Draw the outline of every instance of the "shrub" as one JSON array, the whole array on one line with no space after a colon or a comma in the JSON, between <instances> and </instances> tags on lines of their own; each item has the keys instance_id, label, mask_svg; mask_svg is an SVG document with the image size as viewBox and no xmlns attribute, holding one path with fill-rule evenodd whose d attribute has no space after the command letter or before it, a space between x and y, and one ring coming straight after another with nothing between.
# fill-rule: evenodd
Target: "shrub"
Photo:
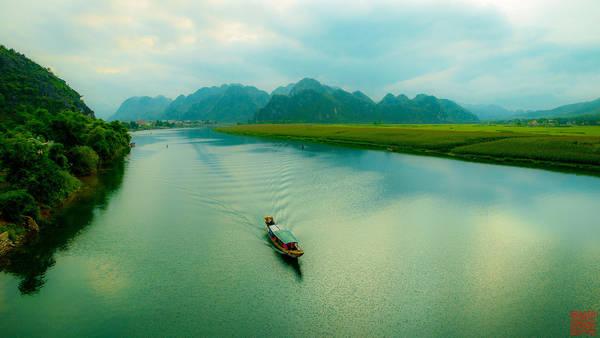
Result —
<instances>
[{"instance_id":1,"label":"shrub","mask_svg":"<svg viewBox=\"0 0 600 338\"><path fill-rule=\"evenodd\" d=\"M64 199L72 192L79 187L80 182L66 171L47 158L33 164L29 168L11 169L7 178L10 184L15 187L21 189L26 189L38 202L51 206L59 203Z\"/></svg>"},{"instance_id":2,"label":"shrub","mask_svg":"<svg viewBox=\"0 0 600 338\"><path fill-rule=\"evenodd\" d=\"M9 223L10 224L1 225L0 228L0 234L5 233L3 232L8 232L8 238L12 241L13 241L17 240L20 235L25 233L26 229L21 226L15 224Z\"/></svg>"},{"instance_id":3,"label":"shrub","mask_svg":"<svg viewBox=\"0 0 600 338\"><path fill-rule=\"evenodd\" d=\"M86 146L76 146L71 149L68 154L69 159L71 164L71 171L74 175L79 176L83 176L90 175L96 172L99 162L99 157L97 153L90 147Z\"/></svg>"},{"instance_id":4,"label":"shrub","mask_svg":"<svg viewBox=\"0 0 600 338\"><path fill-rule=\"evenodd\" d=\"M39 208L33 197L27 192L27 191L20 189L22 190L16 190L5 192L0 195L0 217L6 220L15 222L20 220L22 215L30 216L36 219L39 217Z\"/></svg>"},{"instance_id":5,"label":"shrub","mask_svg":"<svg viewBox=\"0 0 600 338\"><path fill-rule=\"evenodd\" d=\"M69 165L69 162L66 156L65 157L64 146L60 143L52 143L48 150L48 157L60 167L63 169L67 169Z\"/></svg>"}]
</instances>

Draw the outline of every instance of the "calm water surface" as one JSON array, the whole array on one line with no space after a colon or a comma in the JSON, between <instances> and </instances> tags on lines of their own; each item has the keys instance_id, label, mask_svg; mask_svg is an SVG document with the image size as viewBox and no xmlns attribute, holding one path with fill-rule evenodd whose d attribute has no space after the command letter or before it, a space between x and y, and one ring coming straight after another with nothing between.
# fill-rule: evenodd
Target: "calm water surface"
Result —
<instances>
[{"instance_id":1,"label":"calm water surface","mask_svg":"<svg viewBox=\"0 0 600 338\"><path fill-rule=\"evenodd\" d=\"M299 143L223 135L207 129L141 132L134 135L137 146L125 164L102 176L96 193L81 198L57 217L56 228L28 251L16 255L0 274L0 331L7 336L93 336L286 335L531 336L568 335L570 310L600 309L600 179L593 177L313 144L302 150ZM284 259L270 247L261 223L267 213L292 228L307 253L298 261Z\"/></svg>"}]
</instances>

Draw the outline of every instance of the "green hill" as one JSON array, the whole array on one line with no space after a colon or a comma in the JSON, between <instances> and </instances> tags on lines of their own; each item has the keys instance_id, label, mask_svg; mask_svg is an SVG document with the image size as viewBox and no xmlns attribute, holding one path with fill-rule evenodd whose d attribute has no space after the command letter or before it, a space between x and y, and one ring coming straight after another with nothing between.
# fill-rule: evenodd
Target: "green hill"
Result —
<instances>
[{"instance_id":1,"label":"green hill","mask_svg":"<svg viewBox=\"0 0 600 338\"><path fill-rule=\"evenodd\" d=\"M461 123L478 122L477 117L452 101L421 94L416 96L413 100L403 95L395 96L391 94L386 95L379 103L375 104L370 98L360 91L350 93L344 90L324 85L313 79L306 78L296 83L292 88L286 87L280 87L274 91L282 94L273 95L267 105L258 111L255 117L256 122L294 122L317 123L367 123L371 122L394 123ZM285 95L285 91L290 93Z\"/></svg>"},{"instance_id":2,"label":"green hill","mask_svg":"<svg viewBox=\"0 0 600 338\"><path fill-rule=\"evenodd\" d=\"M93 111L81 100L81 95L67 85L65 81L57 77L47 68L42 67L25 56L13 50L0 45L0 115L4 118L19 111L43 108L51 113L55 113L64 110L76 111L88 116L93 116Z\"/></svg>"},{"instance_id":3,"label":"green hill","mask_svg":"<svg viewBox=\"0 0 600 338\"><path fill-rule=\"evenodd\" d=\"M95 118L93 113L85 104L78 93L49 71L17 52L0 46L0 235L8 231L10 239L16 243L24 236L32 219L41 220L40 209L51 209L59 205L82 185L76 177L94 175L100 167L121 159L129 152L130 137L125 127L118 121L110 123Z\"/></svg>"},{"instance_id":4,"label":"green hill","mask_svg":"<svg viewBox=\"0 0 600 338\"><path fill-rule=\"evenodd\" d=\"M389 94L377 104L377 114L382 122L389 123L422 123L426 124L445 123L469 123L478 122L478 118L473 114L451 100L443 99L439 99L434 96L420 94L411 100L404 95L399 95L395 97L391 94Z\"/></svg>"},{"instance_id":5,"label":"green hill","mask_svg":"<svg viewBox=\"0 0 600 338\"><path fill-rule=\"evenodd\" d=\"M164 112L172 102L172 99L161 96L152 97L146 96L142 96L140 97L133 97L129 98L122 103L115 114L111 118L111 120L132 121L143 119L156 119L161 117Z\"/></svg>"},{"instance_id":6,"label":"green hill","mask_svg":"<svg viewBox=\"0 0 600 338\"><path fill-rule=\"evenodd\" d=\"M269 99L269 94L252 86L245 86L237 84L231 84L218 87L205 87L188 96L181 95L172 102L161 116L163 119L186 120L210 120L224 122L246 122L253 118L255 112L266 104Z\"/></svg>"},{"instance_id":7,"label":"green hill","mask_svg":"<svg viewBox=\"0 0 600 338\"><path fill-rule=\"evenodd\" d=\"M552 109L548 110L542 110L529 112L515 116L518 118L547 118L570 117L575 117L584 115L588 116L598 114L600 113L600 98L592 101L583 102L565 105Z\"/></svg>"}]
</instances>

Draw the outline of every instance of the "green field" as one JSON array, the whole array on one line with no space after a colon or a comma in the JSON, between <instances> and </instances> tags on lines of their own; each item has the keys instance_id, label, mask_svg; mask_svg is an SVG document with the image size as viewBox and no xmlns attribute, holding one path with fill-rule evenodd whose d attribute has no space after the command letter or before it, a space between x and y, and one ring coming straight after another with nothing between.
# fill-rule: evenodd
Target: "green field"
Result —
<instances>
[{"instance_id":1,"label":"green field","mask_svg":"<svg viewBox=\"0 0 600 338\"><path fill-rule=\"evenodd\" d=\"M258 124L256 125L239 125L216 128L222 132L255 136L299 139L320 142L354 145L386 149L392 151L444 156L469 160L569 170L600 174L600 127L586 126L562 127L528 127L501 125L326 125L304 124Z\"/></svg>"}]
</instances>

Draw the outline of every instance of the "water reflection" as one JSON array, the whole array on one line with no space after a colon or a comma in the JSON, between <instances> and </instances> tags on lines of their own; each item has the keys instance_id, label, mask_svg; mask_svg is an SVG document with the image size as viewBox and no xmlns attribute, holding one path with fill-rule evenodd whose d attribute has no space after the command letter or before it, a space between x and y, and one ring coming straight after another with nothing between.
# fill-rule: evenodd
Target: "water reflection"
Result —
<instances>
[{"instance_id":1,"label":"water reflection","mask_svg":"<svg viewBox=\"0 0 600 338\"><path fill-rule=\"evenodd\" d=\"M283 255L275 251L274 250L274 254L278 256L279 259L283 265L291 270L295 273L296 279L297 281L301 282L303 278L301 267L299 260L297 258L293 258L285 255Z\"/></svg>"},{"instance_id":2,"label":"water reflection","mask_svg":"<svg viewBox=\"0 0 600 338\"><path fill-rule=\"evenodd\" d=\"M46 271L55 264L55 255L57 251L67 250L72 242L92 221L94 217L94 212L97 208L104 209L112 193L121 186L125 170L125 162L119 162L109 169L100 173L95 177L86 182L86 187L77 198L58 213L48 224L44 224L43 235L37 237L25 246L15 250L0 263L0 272L8 272L21 278L18 288L22 294L35 294L44 286Z\"/></svg>"}]
</instances>

